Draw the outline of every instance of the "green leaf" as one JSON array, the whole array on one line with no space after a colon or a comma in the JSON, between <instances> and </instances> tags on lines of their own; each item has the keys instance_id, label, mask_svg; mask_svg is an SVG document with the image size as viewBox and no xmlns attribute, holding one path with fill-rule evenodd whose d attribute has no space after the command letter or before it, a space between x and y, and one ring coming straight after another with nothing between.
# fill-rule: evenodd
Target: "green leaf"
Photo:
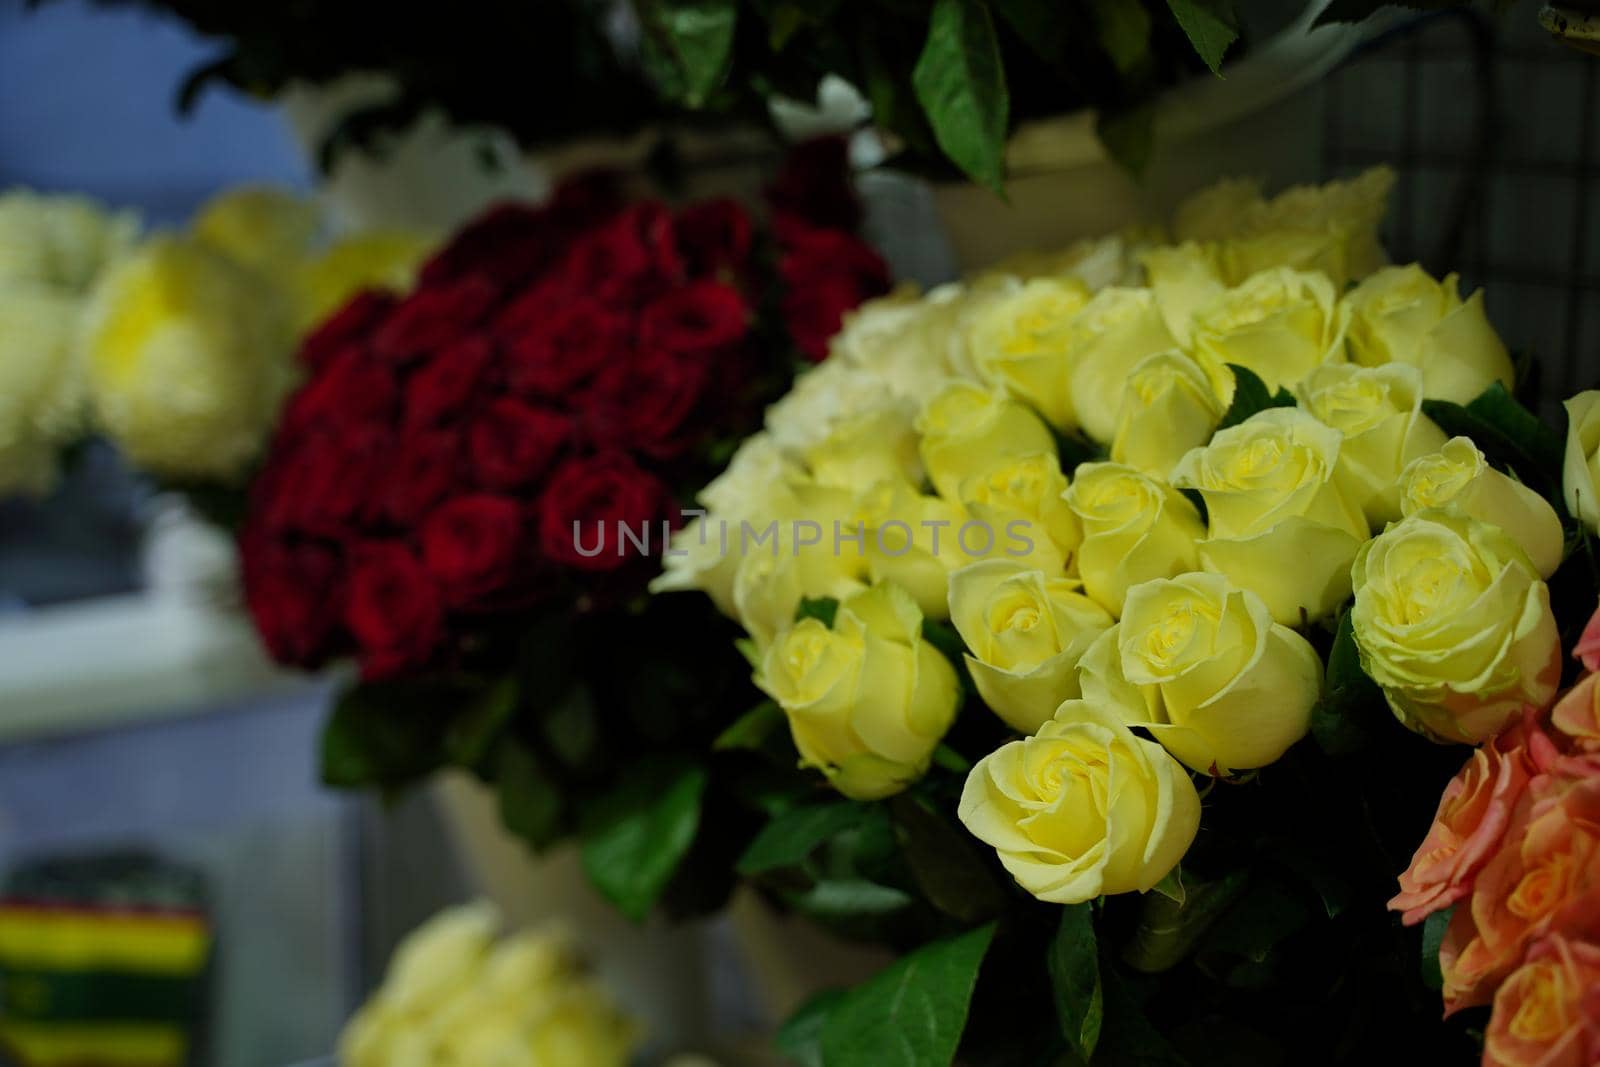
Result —
<instances>
[{"instance_id":1,"label":"green leaf","mask_svg":"<svg viewBox=\"0 0 1600 1067\"><path fill-rule=\"evenodd\" d=\"M1085 903L1063 907L1061 919L1047 959L1058 1019L1065 1037L1073 1052L1087 1063L1092 1059L1099 1039L1104 1013L1103 998L1092 904Z\"/></svg>"},{"instance_id":2,"label":"green leaf","mask_svg":"<svg viewBox=\"0 0 1600 1067\"><path fill-rule=\"evenodd\" d=\"M828 989L810 997L783 1023L775 1038L775 1045L782 1054L800 1067L825 1067L821 1045L822 1031L828 1015L835 1006L845 998L847 991L842 989Z\"/></svg>"},{"instance_id":3,"label":"green leaf","mask_svg":"<svg viewBox=\"0 0 1600 1067\"><path fill-rule=\"evenodd\" d=\"M1071 20L1062 17L1059 0L992 0L993 8L1021 41L1036 55L1048 64L1055 65L1067 63L1072 55L1074 44ZM1122 0L1096 0L1108 4L1117 4Z\"/></svg>"},{"instance_id":4,"label":"green leaf","mask_svg":"<svg viewBox=\"0 0 1600 1067\"><path fill-rule=\"evenodd\" d=\"M639 921L647 915L692 844L699 824L702 798L708 780L705 768L686 761L651 757L622 772L622 785L603 798L583 832L582 859L585 871L596 888L629 917Z\"/></svg>"},{"instance_id":5,"label":"green leaf","mask_svg":"<svg viewBox=\"0 0 1600 1067\"><path fill-rule=\"evenodd\" d=\"M1265 962L1273 949L1285 939L1305 926L1312 914L1298 896L1273 880L1257 881L1239 901L1237 906L1227 911L1205 934L1200 951L1201 958L1232 957L1259 964Z\"/></svg>"},{"instance_id":6,"label":"green leaf","mask_svg":"<svg viewBox=\"0 0 1600 1067\"><path fill-rule=\"evenodd\" d=\"M737 869L740 874L749 876L776 869L799 865L819 846L837 834L858 824L864 816L867 806L856 801L839 801L794 808L771 820L757 835L737 861Z\"/></svg>"},{"instance_id":7,"label":"green leaf","mask_svg":"<svg viewBox=\"0 0 1600 1067\"><path fill-rule=\"evenodd\" d=\"M1004 148L1009 118L1009 98L997 37L988 6L980 0L935 0L927 39L913 71L912 80L916 95L933 129L937 142L946 155L973 179L1001 194L1003 185Z\"/></svg>"},{"instance_id":8,"label":"green leaf","mask_svg":"<svg viewBox=\"0 0 1600 1067\"><path fill-rule=\"evenodd\" d=\"M642 56L648 73L662 91L692 108L702 107L726 78L731 63L738 8L737 0L637 0L635 5L643 29Z\"/></svg>"},{"instance_id":9,"label":"green leaf","mask_svg":"<svg viewBox=\"0 0 1600 1067\"><path fill-rule=\"evenodd\" d=\"M1358 645L1354 636L1351 613L1347 611L1341 616L1333 644L1329 652L1324 689L1312 712L1311 732L1323 751L1334 756L1347 755L1366 747L1373 735L1368 726L1372 719L1371 710L1386 706L1382 690L1362 669Z\"/></svg>"},{"instance_id":10,"label":"green leaf","mask_svg":"<svg viewBox=\"0 0 1600 1067\"><path fill-rule=\"evenodd\" d=\"M1455 909L1453 906L1433 913L1425 919L1422 932L1420 963L1422 980L1431 990L1441 990L1443 981L1439 955L1442 942Z\"/></svg>"},{"instance_id":11,"label":"green leaf","mask_svg":"<svg viewBox=\"0 0 1600 1067\"><path fill-rule=\"evenodd\" d=\"M1119 73L1126 75L1143 66L1150 58L1151 19L1141 0L1091 0L1090 5L1096 28L1097 39L1103 51L1109 56Z\"/></svg>"},{"instance_id":12,"label":"green leaf","mask_svg":"<svg viewBox=\"0 0 1600 1067\"><path fill-rule=\"evenodd\" d=\"M781 709L774 701L764 700L753 707L720 733L711 745L715 751L741 750L760 750L770 736L787 721Z\"/></svg>"},{"instance_id":13,"label":"green leaf","mask_svg":"<svg viewBox=\"0 0 1600 1067\"><path fill-rule=\"evenodd\" d=\"M909 908L915 903L914 897L903 890L861 878L830 878L789 896L789 903L804 914L822 921L855 921L880 918Z\"/></svg>"},{"instance_id":14,"label":"green leaf","mask_svg":"<svg viewBox=\"0 0 1600 1067\"><path fill-rule=\"evenodd\" d=\"M1512 470L1523 482L1550 501L1560 514L1566 514L1562 483L1565 444L1554 430L1516 401L1499 382L1495 383L1464 407L1447 401L1429 399L1422 402L1423 411L1449 435L1469 437L1493 464Z\"/></svg>"},{"instance_id":15,"label":"green leaf","mask_svg":"<svg viewBox=\"0 0 1600 1067\"><path fill-rule=\"evenodd\" d=\"M1158 893L1172 901L1180 907L1187 901L1187 891L1183 882L1181 866L1174 868L1153 887L1152 891Z\"/></svg>"},{"instance_id":16,"label":"green leaf","mask_svg":"<svg viewBox=\"0 0 1600 1067\"><path fill-rule=\"evenodd\" d=\"M1000 914L1007 903L1006 891L992 876L988 865L973 844L974 839L919 799L908 794L900 794L890 800L889 805L897 839L902 853L923 896L937 909L965 923L982 921Z\"/></svg>"},{"instance_id":17,"label":"green leaf","mask_svg":"<svg viewBox=\"0 0 1600 1067\"><path fill-rule=\"evenodd\" d=\"M467 701L450 720L444 741L450 760L460 766L470 768L478 767L489 754L494 744L517 710L520 698L520 685L515 677L505 677L484 687L480 695Z\"/></svg>"},{"instance_id":18,"label":"green leaf","mask_svg":"<svg viewBox=\"0 0 1600 1067\"><path fill-rule=\"evenodd\" d=\"M1168 7L1200 57L1215 74L1219 72L1224 55L1229 47L1238 37L1236 22L1228 0L1167 0Z\"/></svg>"},{"instance_id":19,"label":"green leaf","mask_svg":"<svg viewBox=\"0 0 1600 1067\"><path fill-rule=\"evenodd\" d=\"M413 678L405 682L360 682L345 690L336 701L321 737L321 775L325 784L343 788L396 787L426 775L444 765L448 756L444 743L444 729L449 720L448 710L464 698L460 684Z\"/></svg>"},{"instance_id":20,"label":"green leaf","mask_svg":"<svg viewBox=\"0 0 1600 1067\"><path fill-rule=\"evenodd\" d=\"M500 746L496 777L497 798L501 820L508 830L527 841L534 849L542 849L554 841L561 828L562 799L558 790L546 775L535 754L520 743L510 742Z\"/></svg>"},{"instance_id":21,"label":"green leaf","mask_svg":"<svg viewBox=\"0 0 1600 1067\"><path fill-rule=\"evenodd\" d=\"M1440 10L1461 6L1462 0L1332 0L1318 15L1312 26L1319 26L1330 23L1359 23L1384 8L1399 7L1420 11Z\"/></svg>"},{"instance_id":22,"label":"green leaf","mask_svg":"<svg viewBox=\"0 0 1600 1067\"><path fill-rule=\"evenodd\" d=\"M946 1067L953 1061L965 1024L978 973L996 928L992 923L958 936L928 943L844 995L828 1012L822 1031L823 1062L829 1067Z\"/></svg>"},{"instance_id":23,"label":"green leaf","mask_svg":"<svg viewBox=\"0 0 1600 1067\"><path fill-rule=\"evenodd\" d=\"M1154 105L1144 104L1127 110L1101 113L1096 116L1096 134L1110 157L1127 172L1136 177L1142 176L1148 168L1155 144Z\"/></svg>"},{"instance_id":24,"label":"green leaf","mask_svg":"<svg viewBox=\"0 0 1600 1067\"><path fill-rule=\"evenodd\" d=\"M794 621L798 622L807 618L815 618L831 629L833 628L840 602L834 597L811 598L802 597L796 609Z\"/></svg>"},{"instance_id":25,"label":"green leaf","mask_svg":"<svg viewBox=\"0 0 1600 1067\"><path fill-rule=\"evenodd\" d=\"M1123 952L1123 960L1136 970L1152 973L1168 970L1186 957L1197 940L1234 902L1245 888L1247 877L1244 872L1235 872L1215 881L1193 881L1185 887L1184 900L1180 903L1162 894L1146 894L1142 900L1138 925Z\"/></svg>"},{"instance_id":26,"label":"green leaf","mask_svg":"<svg viewBox=\"0 0 1600 1067\"><path fill-rule=\"evenodd\" d=\"M1292 407L1296 404L1293 396L1281 386L1276 393L1270 392L1264 381L1252 371L1240 365L1227 364L1234 377L1235 387L1232 401L1217 428L1219 431L1241 423L1259 412L1277 407Z\"/></svg>"},{"instance_id":27,"label":"green leaf","mask_svg":"<svg viewBox=\"0 0 1600 1067\"><path fill-rule=\"evenodd\" d=\"M1168 1041L1159 1027L1150 1020L1133 980L1113 966L1101 968L1104 991L1104 1016L1098 1048L1100 1055L1099 1062L1118 1067L1186 1067L1187 1061Z\"/></svg>"},{"instance_id":28,"label":"green leaf","mask_svg":"<svg viewBox=\"0 0 1600 1067\"><path fill-rule=\"evenodd\" d=\"M760 649L753 639L747 637L734 640L734 646L752 669L760 670L762 666Z\"/></svg>"}]
</instances>

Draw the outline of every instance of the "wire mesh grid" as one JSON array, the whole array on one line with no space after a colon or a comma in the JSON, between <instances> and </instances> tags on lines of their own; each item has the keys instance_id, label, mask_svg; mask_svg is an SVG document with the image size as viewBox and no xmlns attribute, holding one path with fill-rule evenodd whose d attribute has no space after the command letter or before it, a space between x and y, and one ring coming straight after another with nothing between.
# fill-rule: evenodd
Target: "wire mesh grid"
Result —
<instances>
[{"instance_id":1,"label":"wire mesh grid","mask_svg":"<svg viewBox=\"0 0 1600 1067\"><path fill-rule=\"evenodd\" d=\"M1543 373L1528 386L1547 410L1577 390L1600 384L1600 166L1600 60L1548 39L1525 4L1498 21L1472 11L1453 11L1408 20L1374 37L1328 80L1324 170L1340 177L1379 163L1392 165L1398 176L1394 206L1386 225L1388 246L1397 262L1419 262L1433 273L1460 272L1464 293L1483 286L1491 319L1514 352L1535 355Z\"/></svg>"}]
</instances>

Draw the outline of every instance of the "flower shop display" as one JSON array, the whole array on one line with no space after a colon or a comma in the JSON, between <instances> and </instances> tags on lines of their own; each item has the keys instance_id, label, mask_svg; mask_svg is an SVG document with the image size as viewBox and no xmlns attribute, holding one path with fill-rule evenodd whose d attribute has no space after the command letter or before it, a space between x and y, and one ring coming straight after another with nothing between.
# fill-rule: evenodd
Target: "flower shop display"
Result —
<instances>
[{"instance_id":1,"label":"flower shop display","mask_svg":"<svg viewBox=\"0 0 1600 1067\"><path fill-rule=\"evenodd\" d=\"M1174 218L1175 245L1135 233L1013 263L922 295L906 289L863 305L698 498L703 510L675 536L653 588L662 600L697 590L735 622L761 700L720 735L708 760L745 764L733 811L707 807L702 818L760 823L735 866L769 901L846 936L890 948L900 959L860 986L821 993L785 1024L778 1045L799 1062L828 1064L1451 1062L1590 1062L1594 936L1587 896L1590 682L1548 710L1572 675L1562 648L1592 655L1600 580L1590 541L1600 435L1600 393L1571 400L1568 445L1515 398L1517 366L1474 292L1387 259L1377 236L1390 176L1380 171L1266 200L1252 183L1224 183L1190 199ZM1464 743L1477 752L1449 787Z\"/></svg>"},{"instance_id":2,"label":"flower shop display","mask_svg":"<svg viewBox=\"0 0 1600 1067\"><path fill-rule=\"evenodd\" d=\"M716 807L725 784L696 758L744 701L745 674L726 623L705 603L644 595L678 514L808 360L819 358L847 309L888 287L882 262L847 229L857 217L836 145L805 151L773 182L767 225L727 199L672 209L658 201L627 202L604 175L572 181L541 207L506 203L464 228L421 267L418 284L406 295L360 294L316 328L298 353L305 381L287 402L251 496L239 539L246 601L265 644L279 662L309 669L346 657L359 661L362 679L341 696L324 733L323 776L331 785L395 789L448 766L468 770L496 789L504 824L535 847L580 835L590 879L627 914L641 916L665 892L676 909L700 910L720 904L745 835L739 822L697 833L701 807Z\"/></svg>"}]
</instances>

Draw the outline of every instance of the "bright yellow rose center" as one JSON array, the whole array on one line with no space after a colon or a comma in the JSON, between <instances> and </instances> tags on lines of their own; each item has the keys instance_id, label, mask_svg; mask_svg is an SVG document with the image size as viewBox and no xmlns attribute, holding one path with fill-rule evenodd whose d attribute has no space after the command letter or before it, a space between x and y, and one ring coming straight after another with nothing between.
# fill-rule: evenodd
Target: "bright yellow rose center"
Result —
<instances>
[{"instance_id":1,"label":"bright yellow rose center","mask_svg":"<svg viewBox=\"0 0 1600 1067\"><path fill-rule=\"evenodd\" d=\"M1421 557L1406 569L1399 584L1398 618L1404 625L1413 625L1434 619L1454 606L1470 599L1475 590L1468 589L1468 577L1454 560L1447 557Z\"/></svg>"},{"instance_id":2,"label":"bright yellow rose center","mask_svg":"<svg viewBox=\"0 0 1600 1067\"><path fill-rule=\"evenodd\" d=\"M994 398L983 390L973 387L963 387L948 390L936 397L924 411L924 431L931 434L955 434L970 430L990 414L994 406Z\"/></svg>"},{"instance_id":3,"label":"bright yellow rose center","mask_svg":"<svg viewBox=\"0 0 1600 1067\"><path fill-rule=\"evenodd\" d=\"M1182 663L1202 632L1212 630L1220 620L1220 615L1214 607L1197 600L1185 599L1172 604L1144 634L1144 655L1150 666L1157 671L1166 671Z\"/></svg>"},{"instance_id":4,"label":"bright yellow rose center","mask_svg":"<svg viewBox=\"0 0 1600 1067\"><path fill-rule=\"evenodd\" d=\"M1552 1042L1569 1030L1567 993L1560 968L1551 962L1541 962L1530 965L1524 979L1523 998L1508 1026L1510 1034L1519 1040L1541 1044Z\"/></svg>"},{"instance_id":5,"label":"bright yellow rose center","mask_svg":"<svg viewBox=\"0 0 1600 1067\"><path fill-rule=\"evenodd\" d=\"M1349 436L1370 430L1396 411L1387 386L1369 377L1347 379L1325 389L1312 398L1312 410L1321 421Z\"/></svg>"}]
</instances>

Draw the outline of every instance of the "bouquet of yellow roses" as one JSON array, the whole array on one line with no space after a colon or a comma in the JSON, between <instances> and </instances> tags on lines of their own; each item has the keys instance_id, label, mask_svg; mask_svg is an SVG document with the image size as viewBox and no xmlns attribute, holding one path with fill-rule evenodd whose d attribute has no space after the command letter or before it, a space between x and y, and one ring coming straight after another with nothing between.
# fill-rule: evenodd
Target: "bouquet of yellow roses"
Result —
<instances>
[{"instance_id":1,"label":"bouquet of yellow roses","mask_svg":"<svg viewBox=\"0 0 1600 1067\"><path fill-rule=\"evenodd\" d=\"M1477 1054L1471 1013L1439 1020L1437 947L1384 909L1460 755L1556 695L1569 642L1595 607L1596 570L1579 517L1595 510L1587 482L1568 505L1561 438L1515 399L1519 375L1477 292L1462 298L1457 278L1387 263L1378 235L1392 176L1383 170L1267 199L1253 183L1229 182L1199 194L1177 211L1169 241L1132 233L1014 262L924 295L905 290L861 307L833 340L831 359L802 377L699 499L704 509L676 537L655 590L700 590L740 624L762 702L721 736L718 757L750 759L748 801L766 820L737 864L770 898L845 933L893 946L902 958L862 986L813 999L785 1027L779 1043L800 1062L826 1064L1085 1063L1449 1062Z\"/></svg>"}]
</instances>

